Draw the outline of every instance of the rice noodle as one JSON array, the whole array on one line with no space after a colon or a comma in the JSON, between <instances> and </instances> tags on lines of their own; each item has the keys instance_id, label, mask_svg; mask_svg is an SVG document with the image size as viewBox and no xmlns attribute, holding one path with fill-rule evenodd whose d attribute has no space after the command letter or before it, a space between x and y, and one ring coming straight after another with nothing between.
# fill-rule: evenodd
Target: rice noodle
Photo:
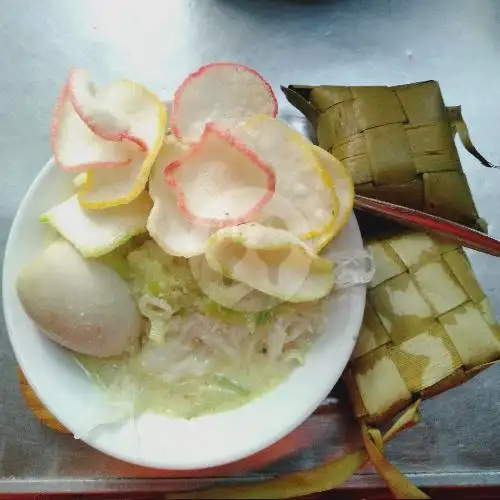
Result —
<instances>
[{"instance_id":1,"label":"rice noodle","mask_svg":"<svg viewBox=\"0 0 500 500\"><path fill-rule=\"evenodd\" d=\"M133 402L135 411L149 409L175 416L190 417L237 407L275 386L287 377L294 368L302 364L313 341L323 330L324 307L328 299L312 303L282 304L269 311L246 313L231 311L213 303L198 287L191 273L187 260L168 256L151 240L128 255L130 284L141 312L149 321L141 349L130 355L114 360L80 359L86 370L105 387L114 403Z\"/></svg>"}]
</instances>

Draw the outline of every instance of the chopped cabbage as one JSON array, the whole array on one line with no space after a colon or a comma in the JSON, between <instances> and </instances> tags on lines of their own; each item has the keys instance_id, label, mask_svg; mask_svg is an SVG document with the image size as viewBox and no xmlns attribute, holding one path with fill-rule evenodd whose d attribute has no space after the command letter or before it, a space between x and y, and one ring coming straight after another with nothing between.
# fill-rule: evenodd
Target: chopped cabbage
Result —
<instances>
[{"instance_id":1,"label":"chopped cabbage","mask_svg":"<svg viewBox=\"0 0 500 500\"><path fill-rule=\"evenodd\" d=\"M287 377L294 368L301 364L314 338L323 331L323 313L324 301L298 304L282 304L273 309L254 313L245 313L225 308L207 298L196 283L186 259L165 254L151 239L138 248L129 252L124 266L123 257L110 256L108 265L118 262L123 276L128 280L141 312L147 320L146 334L138 351L125 357L102 360L79 355L78 360L116 403L132 402L136 412L151 410L172 416L188 418L234 408L271 389Z\"/></svg>"}]
</instances>

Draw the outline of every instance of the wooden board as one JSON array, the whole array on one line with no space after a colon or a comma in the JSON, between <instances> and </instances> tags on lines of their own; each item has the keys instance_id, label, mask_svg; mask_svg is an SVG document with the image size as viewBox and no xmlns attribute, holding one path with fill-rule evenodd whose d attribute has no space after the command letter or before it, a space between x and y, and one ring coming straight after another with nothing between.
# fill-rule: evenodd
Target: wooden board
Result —
<instances>
[{"instance_id":1,"label":"wooden board","mask_svg":"<svg viewBox=\"0 0 500 500\"><path fill-rule=\"evenodd\" d=\"M21 392L27 404L30 408L35 416L45 425L50 428L59 432L66 433L70 433L49 411L43 404L33 391L20 368L18 368L18 374Z\"/></svg>"}]
</instances>

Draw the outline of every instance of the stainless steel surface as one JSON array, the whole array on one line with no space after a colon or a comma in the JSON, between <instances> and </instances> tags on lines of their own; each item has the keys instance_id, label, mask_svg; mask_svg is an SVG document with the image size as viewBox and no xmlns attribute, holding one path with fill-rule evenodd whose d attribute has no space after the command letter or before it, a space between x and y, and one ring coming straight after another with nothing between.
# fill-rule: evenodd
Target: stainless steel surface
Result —
<instances>
[{"instance_id":1,"label":"stainless steel surface","mask_svg":"<svg viewBox=\"0 0 500 500\"><path fill-rule=\"evenodd\" d=\"M202 64L215 60L235 60L257 68L275 85L292 83L395 84L428 79L439 79L447 104L461 104L475 144L493 163L500 164L500 1L496 0L334 0L330 1L254 0L80 0L0 0L0 155L2 166L0 209L0 236L3 250L14 212L30 183L49 155L49 123L52 106L70 65L86 66L101 82L123 76L140 81L168 98L185 75ZM15 364L3 323L0 342L0 491L43 491L150 490L182 489L199 484L185 479L162 479L159 472L130 467L102 455L70 437L57 434L41 426L26 408L18 391ZM500 399L500 367L496 366L467 384L423 404L424 422L389 444L389 458L420 485L500 484L500 427L498 423ZM264 477L287 471L312 467L330 454L344 450L354 432L346 411L333 404L329 413L313 416L300 431L315 434L314 444L236 482ZM500 172L483 168L460 147L464 166L481 214L489 221L491 234L499 239ZM500 313L500 261L484 255L471 254L480 279L496 310ZM349 486L379 485L378 477L369 469L353 477ZM302 123L298 114L278 95L282 109L289 119Z\"/></svg>"}]
</instances>

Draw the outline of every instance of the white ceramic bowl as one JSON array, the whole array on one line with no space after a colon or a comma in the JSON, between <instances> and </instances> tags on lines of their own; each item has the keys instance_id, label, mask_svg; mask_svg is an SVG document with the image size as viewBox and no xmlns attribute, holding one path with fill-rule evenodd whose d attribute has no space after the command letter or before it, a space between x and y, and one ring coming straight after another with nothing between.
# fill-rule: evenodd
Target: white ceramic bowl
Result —
<instances>
[{"instance_id":1,"label":"white ceramic bowl","mask_svg":"<svg viewBox=\"0 0 500 500\"><path fill-rule=\"evenodd\" d=\"M192 419L171 419L151 413L142 414L135 421L103 426L94 432L88 433L89 421L110 412L109 405L100 390L87 377L68 352L51 341L41 332L25 313L16 294L16 278L22 267L36 256L50 241L50 231L38 221L39 215L72 193L71 179L50 161L42 170L27 193L16 215L7 245L4 263L3 286L4 312L11 343L19 364L37 395L63 425L90 445L107 454L135 464L164 469L199 469L225 464L253 454L276 442L304 421L318 406L338 380L352 352L360 327L364 309L366 290L362 285L338 293L329 312L328 329L314 344L303 366L295 370L289 378L274 390L236 410ZM344 231L334 242L335 248L341 251L359 250L363 246L356 219L352 216Z\"/></svg>"}]
</instances>

